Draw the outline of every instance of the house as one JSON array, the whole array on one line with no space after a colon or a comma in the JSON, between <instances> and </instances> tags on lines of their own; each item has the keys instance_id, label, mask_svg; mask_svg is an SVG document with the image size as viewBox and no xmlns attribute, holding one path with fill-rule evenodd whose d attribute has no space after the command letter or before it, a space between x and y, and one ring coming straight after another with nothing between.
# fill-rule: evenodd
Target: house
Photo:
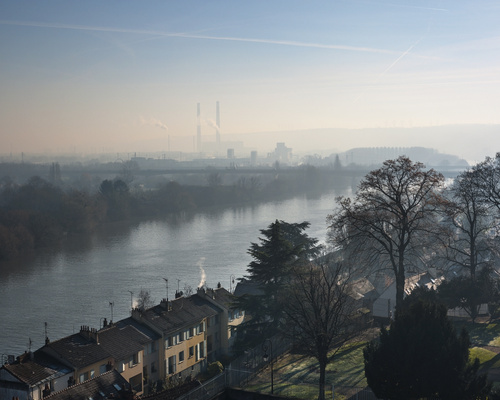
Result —
<instances>
[{"instance_id":1,"label":"house","mask_svg":"<svg viewBox=\"0 0 500 400\"><path fill-rule=\"evenodd\" d=\"M99 400L111 399L118 400L132 400L137 398L125 379L114 369L103 374L78 384L69 387L61 391L52 394L47 397L44 397L44 400L90 400L88 399Z\"/></svg>"},{"instance_id":2,"label":"house","mask_svg":"<svg viewBox=\"0 0 500 400\"><path fill-rule=\"evenodd\" d=\"M143 358L142 362L143 366L143 389L145 394L149 393L152 385L160 379L159 371L160 359L160 352L161 336L143 324L141 324L131 317L118 321L115 325L120 328L126 328L127 326L131 326L136 329L125 331L129 334L139 343L143 345Z\"/></svg>"},{"instance_id":3,"label":"house","mask_svg":"<svg viewBox=\"0 0 500 400\"><path fill-rule=\"evenodd\" d=\"M218 317L214 317L208 320L207 329L207 350L209 363L221 358L219 356L231 356L232 350L236 336L238 326L243 322L245 316L245 312L234 307L234 295L222 287L215 289L198 290L198 295L220 308L221 312Z\"/></svg>"},{"instance_id":4,"label":"house","mask_svg":"<svg viewBox=\"0 0 500 400\"><path fill-rule=\"evenodd\" d=\"M54 391L58 391L67 387L67 380L73 376L73 371L66 366L49 357L42 353L38 353L28 352L19 357L14 363L3 365L0 369L0 399L5 399L9 400L15 398L22 400L38 400L44 398Z\"/></svg>"},{"instance_id":5,"label":"house","mask_svg":"<svg viewBox=\"0 0 500 400\"><path fill-rule=\"evenodd\" d=\"M132 310L132 318L138 322L145 325L156 333L161 336L159 351L160 358L159 373L160 379L170 378L179 380L191 377L205 370L208 362L207 353L207 337L215 333L220 322L221 308L208 300L200 293L186 297L179 297L173 300L163 299L160 304L145 310L136 309Z\"/></svg>"},{"instance_id":6,"label":"house","mask_svg":"<svg viewBox=\"0 0 500 400\"><path fill-rule=\"evenodd\" d=\"M22 366L12 365L4 366L0 371L0 381L5 383L4 387L15 388L2 398L21 397L24 392L36 399L41 399L42 395L71 388L102 376L113 370L117 371L137 396L147 394L152 384L164 379L183 380L190 381L192 377L204 371L209 363L231 354L231 349L238 325L243 321L244 314L233 307L233 295L224 288L220 287L216 289L199 288L196 293L188 297L177 296L175 300L163 300L157 305L145 310L133 309L130 317L115 323L104 323L104 327L98 330L83 325L77 333L52 342L47 339L46 344L35 353L38 360L52 360L53 367L42 366L31 360L30 371L40 369L40 373L22 372L28 367L27 358Z\"/></svg>"},{"instance_id":7,"label":"house","mask_svg":"<svg viewBox=\"0 0 500 400\"><path fill-rule=\"evenodd\" d=\"M121 328L111 323L99 331L83 325L78 333L53 342L49 342L38 351L48 355L72 369L73 373L67 383L68 387L76 383L81 383L98 376L114 368L128 381L133 390L139 394L143 393L143 370L144 344L148 342L148 338L130 325Z\"/></svg>"},{"instance_id":8,"label":"house","mask_svg":"<svg viewBox=\"0 0 500 400\"><path fill-rule=\"evenodd\" d=\"M380 295L373 303L372 310L372 316L375 318L392 318L395 312L396 300L396 284L394 280ZM413 275L405 278L405 295L410 294L415 288L424 286L430 289L434 289L440 284L440 278L436 278L430 271Z\"/></svg>"}]
</instances>

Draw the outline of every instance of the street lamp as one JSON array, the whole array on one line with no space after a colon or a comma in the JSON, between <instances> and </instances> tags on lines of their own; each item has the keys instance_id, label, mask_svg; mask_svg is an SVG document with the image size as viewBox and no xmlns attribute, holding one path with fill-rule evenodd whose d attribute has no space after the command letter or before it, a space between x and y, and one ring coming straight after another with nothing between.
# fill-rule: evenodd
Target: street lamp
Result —
<instances>
[{"instance_id":1,"label":"street lamp","mask_svg":"<svg viewBox=\"0 0 500 400\"><path fill-rule=\"evenodd\" d=\"M271 394L273 394L274 383L273 374L273 358L272 345L272 341L269 339L265 339L265 340L262 345L263 354L263 358L264 362L267 362L270 358L271 374ZM269 350L269 355L268 352L268 348Z\"/></svg>"}]
</instances>

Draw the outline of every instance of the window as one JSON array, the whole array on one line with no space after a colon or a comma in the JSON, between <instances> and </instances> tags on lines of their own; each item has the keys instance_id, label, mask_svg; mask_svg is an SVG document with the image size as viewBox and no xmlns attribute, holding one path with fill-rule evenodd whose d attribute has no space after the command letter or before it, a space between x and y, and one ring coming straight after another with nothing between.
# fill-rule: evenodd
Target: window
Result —
<instances>
[{"instance_id":1,"label":"window","mask_svg":"<svg viewBox=\"0 0 500 400\"><path fill-rule=\"evenodd\" d=\"M88 380L88 372L86 372L79 375L79 383L81 383L87 380Z\"/></svg>"},{"instance_id":2,"label":"window","mask_svg":"<svg viewBox=\"0 0 500 400\"><path fill-rule=\"evenodd\" d=\"M176 372L176 355L174 355L168 358L168 374L172 374Z\"/></svg>"},{"instance_id":3,"label":"window","mask_svg":"<svg viewBox=\"0 0 500 400\"><path fill-rule=\"evenodd\" d=\"M129 368L131 368L136 365L140 363L140 353L135 353L134 355L130 357L129 364Z\"/></svg>"},{"instance_id":4,"label":"window","mask_svg":"<svg viewBox=\"0 0 500 400\"><path fill-rule=\"evenodd\" d=\"M168 336L167 343L167 347L171 347L176 345L177 343L177 341L178 335L174 335L169 337Z\"/></svg>"},{"instance_id":5,"label":"window","mask_svg":"<svg viewBox=\"0 0 500 400\"><path fill-rule=\"evenodd\" d=\"M194 355L194 346L190 346L192 347L189 347L189 358L193 357Z\"/></svg>"},{"instance_id":6,"label":"window","mask_svg":"<svg viewBox=\"0 0 500 400\"><path fill-rule=\"evenodd\" d=\"M194 332L194 327L190 327L192 328L189 328L189 337L193 337L195 333Z\"/></svg>"},{"instance_id":7,"label":"window","mask_svg":"<svg viewBox=\"0 0 500 400\"><path fill-rule=\"evenodd\" d=\"M95 371L92 369L90 372L90 379L94 378L95 374Z\"/></svg>"},{"instance_id":8,"label":"window","mask_svg":"<svg viewBox=\"0 0 500 400\"><path fill-rule=\"evenodd\" d=\"M181 351L179 354L179 363L183 362L184 360L184 351Z\"/></svg>"},{"instance_id":9,"label":"window","mask_svg":"<svg viewBox=\"0 0 500 400\"><path fill-rule=\"evenodd\" d=\"M132 389L133 390L137 392L142 392L143 387L142 386L143 379L142 374L138 374L138 375L133 376L129 381L130 384Z\"/></svg>"},{"instance_id":10,"label":"window","mask_svg":"<svg viewBox=\"0 0 500 400\"><path fill-rule=\"evenodd\" d=\"M107 371L106 364L102 364L99 368L99 373L102 374L106 372Z\"/></svg>"},{"instance_id":11,"label":"window","mask_svg":"<svg viewBox=\"0 0 500 400\"><path fill-rule=\"evenodd\" d=\"M154 342L149 343L148 346L148 354L154 353L156 350L156 342L152 341Z\"/></svg>"},{"instance_id":12,"label":"window","mask_svg":"<svg viewBox=\"0 0 500 400\"><path fill-rule=\"evenodd\" d=\"M206 353L206 342L204 341L200 343L199 344L199 350L200 348L199 354L200 352L199 356L200 358L204 358Z\"/></svg>"}]
</instances>

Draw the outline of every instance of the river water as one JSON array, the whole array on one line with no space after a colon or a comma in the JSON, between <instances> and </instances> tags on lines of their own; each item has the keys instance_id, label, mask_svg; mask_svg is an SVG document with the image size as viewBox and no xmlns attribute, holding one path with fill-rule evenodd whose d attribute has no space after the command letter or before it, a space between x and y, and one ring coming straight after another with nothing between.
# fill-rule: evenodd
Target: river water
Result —
<instances>
[{"instance_id":1,"label":"river water","mask_svg":"<svg viewBox=\"0 0 500 400\"><path fill-rule=\"evenodd\" d=\"M216 287L219 281L226 289L234 288L233 280L245 276L246 268L251 259L247 252L251 242L258 242L259 230L265 228L276 219L292 222L310 221L311 226L307 233L323 242L326 238L326 216L332 212L337 194L332 192L315 197L299 196L288 200L264 203L259 205L199 213L192 215L177 215L161 220L111 225L90 236L71 238L63 249L47 251L0 265L0 305L2 314L0 327L0 355L18 355L29 349L35 350L43 345L46 328L49 339L55 340L79 331L81 324L99 329L103 318L118 320L129 316L131 306L141 289L148 290L155 303L166 297L173 298L177 289L183 290L189 286L194 290L204 280L207 287Z\"/></svg>"}]
</instances>

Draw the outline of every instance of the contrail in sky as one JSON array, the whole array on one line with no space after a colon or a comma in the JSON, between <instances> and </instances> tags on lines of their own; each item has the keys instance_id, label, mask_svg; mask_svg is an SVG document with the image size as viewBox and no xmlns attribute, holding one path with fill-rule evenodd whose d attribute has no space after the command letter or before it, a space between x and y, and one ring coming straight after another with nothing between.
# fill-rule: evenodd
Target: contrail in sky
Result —
<instances>
[{"instance_id":1,"label":"contrail in sky","mask_svg":"<svg viewBox=\"0 0 500 400\"><path fill-rule=\"evenodd\" d=\"M413 48L423 39L421 38L414 43L393 62L380 74L374 83L378 83L384 76L386 74L402 59L407 55L408 55ZM359 99L363 96L363 92L355 99L353 103L357 103Z\"/></svg>"},{"instance_id":2,"label":"contrail in sky","mask_svg":"<svg viewBox=\"0 0 500 400\"><path fill-rule=\"evenodd\" d=\"M362 1L357 1L357 3L361 3L370 5L383 6L395 7L402 8L406 8L417 9L435 11L446 12L450 11L448 9L435 7L423 6L414 5L408 4L400 4L384 2Z\"/></svg>"},{"instance_id":3,"label":"contrail in sky","mask_svg":"<svg viewBox=\"0 0 500 400\"><path fill-rule=\"evenodd\" d=\"M404 52L388 67L381 73L377 81L379 80L388 72L403 58L407 55L409 54L409 52L423 39L419 39L413 44Z\"/></svg>"},{"instance_id":4,"label":"contrail in sky","mask_svg":"<svg viewBox=\"0 0 500 400\"><path fill-rule=\"evenodd\" d=\"M104 27L98 27L79 25L58 24L50 23L31 22L21 21L12 21L0 20L0 24L4 25L23 26L59 29L65 29L89 31L128 33L143 34L170 37L177 37L195 39L244 42L270 44L299 47L316 48L350 51L389 54L400 54L396 51L376 48L326 44L278 40L250 38L231 37L202 35L183 33L171 33L159 31L140 30Z\"/></svg>"}]
</instances>

